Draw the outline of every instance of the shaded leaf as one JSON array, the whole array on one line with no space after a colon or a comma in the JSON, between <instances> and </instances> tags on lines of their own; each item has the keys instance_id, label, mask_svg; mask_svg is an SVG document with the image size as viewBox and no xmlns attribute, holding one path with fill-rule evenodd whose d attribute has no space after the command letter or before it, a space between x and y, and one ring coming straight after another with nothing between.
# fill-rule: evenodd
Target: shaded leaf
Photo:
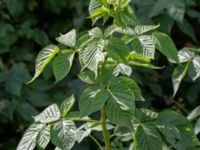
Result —
<instances>
[{"instance_id":1,"label":"shaded leaf","mask_svg":"<svg viewBox=\"0 0 200 150\"><path fill-rule=\"evenodd\" d=\"M172 40L167 34L159 32L154 32L153 34L155 38L156 48L162 53L169 59L176 61L177 63L179 62L177 50L175 45Z\"/></svg>"},{"instance_id":2,"label":"shaded leaf","mask_svg":"<svg viewBox=\"0 0 200 150\"><path fill-rule=\"evenodd\" d=\"M64 51L60 51L62 52L57 56L55 58L53 64L53 72L56 79L56 83L57 82L63 79L69 72L71 68L74 56L74 52L73 51L65 50Z\"/></svg>"},{"instance_id":3,"label":"shaded leaf","mask_svg":"<svg viewBox=\"0 0 200 150\"><path fill-rule=\"evenodd\" d=\"M104 105L107 100L109 95L107 91L102 89L100 89L96 87L90 87L86 89L81 95L79 101L79 107L81 115L81 116L85 116L89 115L94 112L95 112L104 106Z\"/></svg>"},{"instance_id":4,"label":"shaded leaf","mask_svg":"<svg viewBox=\"0 0 200 150\"><path fill-rule=\"evenodd\" d=\"M108 44L106 48L107 51L110 56L111 57L115 60L119 62L123 62L126 61L129 53L129 51L127 46L121 39L117 38L110 38L108 42Z\"/></svg>"},{"instance_id":5,"label":"shaded leaf","mask_svg":"<svg viewBox=\"0 0 200 150\"><path fill-rule=\"evenodd\" d=\"M186 75L189 67L190 66L190 62L188 62L188 63L182 66L177 66L173 72L172 77L173 88L174 92L173 91L173 96L175 96L176 92L177 92L181 82Z\"/></svg>"},{"instance_id":6,"label":"shaded leaf","mask_svg":"<svg viewBox=\"0 0 200 150\"><path fill-rule=\"evenodd\" d=\"M194 81L200 77L200 57L198 56L196 56L192 61L192 62L189 68L189 72L188 72L190 77L191 77L193 81Z\"/></svg>"},{"instance_id":7,"label":"shaded leaf","mask_svg":"<svg viewBox=\"0 0 200 150\"><path fill-rule=\"evenodd\" d=\"M159 133L153 125L147 124L141 124L143 125L139 125L136 130L135 136L134 147L137 150L162 150L162 147L163 143L161 137Z\"/></svg>"}]
</instances>

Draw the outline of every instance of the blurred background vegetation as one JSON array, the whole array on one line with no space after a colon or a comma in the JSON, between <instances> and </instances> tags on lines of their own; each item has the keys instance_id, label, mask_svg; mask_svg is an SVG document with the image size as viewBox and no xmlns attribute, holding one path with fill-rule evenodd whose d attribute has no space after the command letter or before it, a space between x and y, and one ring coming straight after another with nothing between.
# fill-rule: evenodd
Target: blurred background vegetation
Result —
<instances>
[{"instance_id":1,"label":"blurred background vegetation","mask_svg":"<svg viewBox=\"0 0 200 150\"><path fill-rule=\"evenodd\" d=\"M69 75L61 82L54 84L55 80L52 73L51 63L45 70L42 76L32 84L26 86L25 82L30 79L34 71L34 61L38 52L41 48L50 43L55 43L55 39L60 33L64 33L75 27L80 32L84 32L86 29L91 28L91 21L87 19L88 13L88 8L89 0L0 0L0 138L0 150L14 150L24 131L33 119L32 117L42 110L51 103L60 103L73 92L78 97L85 86L85 84L78 80L76 75L79 69L79 65L74 65ZM160 30L171 35L178 49L188 46L193 47L200 47L200 0L132 0L132 6L141 23L149 25L154 24L161 24ZM146 102L140 102L137 107L146 107L158 111L169 108L177 111L186 116L196 107L200 104L200 79L193 83L189 77L185 78L175 99L171 99L173 91L172 87L171 78L172 72L175 66L169 63L160 53L156 53L156 59L153 63L159 66L166 66L161 70L153 70L134 68L134 74L131 76L138 82L142 89ZM81 145L74 148L83 150L94 149L94 144L89 140L85 140ZM114 139L113 144L116 150L126 149L118 139ZM93 135L101 141L101 136L98 134ZM49 149L52 149L50 145Z\"/></svg>"}]
</instances>

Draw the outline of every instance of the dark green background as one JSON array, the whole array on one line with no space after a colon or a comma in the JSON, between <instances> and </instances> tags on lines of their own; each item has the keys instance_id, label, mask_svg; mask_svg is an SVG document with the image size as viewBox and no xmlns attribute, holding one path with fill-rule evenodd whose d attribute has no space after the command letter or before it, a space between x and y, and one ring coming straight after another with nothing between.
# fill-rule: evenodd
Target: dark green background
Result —
<instances>
[{"instance_id":1,"label":"dark green background","mask_svg":"<svg viewBox=\"0 0 200 150\"><path fill-rule=\"evenodd\" d=\"M15 149L24 131L32 121L32 117L42 110L51 103L60 103L73 92L78 97L85 86L82 82L78 80L76 75L80 68L75 63L70 73L65 79L54 85L55 80L52 73L51 65L50 63L40 78L30 85L26 85L25 82L30 79L34 72L34 61L38 52L41 48L50 43L56 43L55 39L60 33L64 33L75 27L81 33L91 28L91 21L86 18L88 15L88 6L89 0L0 0L0 150L10 150ZM159 66L165 65L166 67L162 70L151 70L135 67L132 76L139 84L142 88L143 94L147 101L137 105L140 107L146 107L158 111L169 108L177 111L186 116L192 110L200 104L200 82L199 78L194 84L190 78L186 77L180 88L176 97L172 101L172 91L171 75L175 66L171 65L160 53L156 53L156 59L153 63ZM171 35L178 49L188 46L200 47L200 4L199 0L175 0L178 3L185 2L185 14L182 23L179 19L171 17L166 9L161 10L152 15L150 15L157 0L134 0L131 5L135 10L136 14L142 23L147 24L161 24L160 30ZM94 144L89 140L85 140L80 146L75 147L75 149L95 149ZM123 146L119 143L119 139L114 139L113 144L121 150ZM94 136L101 141L101 135L94 133ZM53 148L50 144L49 149Z\"/></svg>"}]
</instances>

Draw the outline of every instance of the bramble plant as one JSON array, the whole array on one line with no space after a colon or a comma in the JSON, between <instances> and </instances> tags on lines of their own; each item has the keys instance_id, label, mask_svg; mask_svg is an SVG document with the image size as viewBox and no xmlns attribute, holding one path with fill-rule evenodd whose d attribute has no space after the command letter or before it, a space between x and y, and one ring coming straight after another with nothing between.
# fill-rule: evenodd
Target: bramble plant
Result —
<instances>
[{"instance_id":1,"label":"bramble plant","mask_svg":"<svg viewBox=\"0 0 200 150\"><path fill-rule=\"evenodd\" d=\"M175 45L171 39L167 34L161 32L155 31L160 26L145 25L141 25L129 4L132 0L91 0L89 4L89 11L93 26L98 20L103 20L103 26L93 28L83 35L77 35L76 30L74 29L65 34L59 36L56 40L67 48L61 49L57 46L52 44L44 47L38 55L36 59L35 75L28 83L33 82L43 71L49 62L53 59L53 72L55 76L56 83L62 80L69 72L77 56L80 63L80 72L78 78L89 85L83 92L78 100L79 107L79 111L71 111L76 98L73 95L65 100L60 107L56 104L51 105L38 115L34 117L34 123L27 129L18 145L17 150L33 150L36 146L40 149L45 149L50 141L54 144L57 150L68 150L72 148L76 142L80 143L84 138L89 137L96 142L100 149L104 149L108 150L115 149L111 143L112 139L119 137L129 144L129 149L140 150L168 150L172 149L181 150L198 150L200 147L200 143L193 131L192 125L187 119L176 112L171 110L165 110L158 113L148 109L137 106L137 102L144 101L141 90L137 84L129 75L133 74L132 67L137 66L152 69L162 69L163 67L154 66L150 63L154 58L155 50L159 51L171 61L179 64L179 56ZM176 69L174 75L174 96L179 86L180 82L186 73L185 70L180 78L180 69ZM102 146L91 134L92 131L101 131L103 135L105 146ZM100 112L100 119L96 120L88 116L96 112ZM196 56L193 61L200 58ZM188 62L186 68L190 67ZM112 25L106 25L112 22ZM196 75L194 78L200 77Z\"/></svg>"}]
</instances>

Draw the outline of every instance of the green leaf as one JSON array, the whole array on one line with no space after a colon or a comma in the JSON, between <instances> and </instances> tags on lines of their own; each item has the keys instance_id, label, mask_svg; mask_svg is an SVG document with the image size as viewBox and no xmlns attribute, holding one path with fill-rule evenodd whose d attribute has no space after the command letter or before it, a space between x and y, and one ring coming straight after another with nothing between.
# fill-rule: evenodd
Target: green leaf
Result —
<instances>
[{"instance_id":1,"label":"green leaf","mask_svg":"<svg viewBox=\"0 0 200 150\"><path fill-rule=\"evenodd\" d=\"M110 96L106 105L106 110L108 119L113 123L120 125L126 125L130 124L130 120L132 116L135 109L135 97L134 90L135 92L137 91L133 89L135 88L134 80L133 82L131 79L123 77L119 78L116 78L112 80L110 84L110 88L108 90Z\"/></svg>"},{"instance_id":2,"label":"green leaf","mask_svg":"<svg viewBox=\"0 0 200 150\"><path fill-rule=\"evenodd\" d=\"M17 150L34 150L34 149L36 145L36 139L40 131L43 129L44 125L45 124L39 124L35 123L33 124L27 129L19 143L17 147Z\"/></svg>"},{"instance_id":3,"label":"green leaf","mask_svg":"<svg viewBox=\"0 0 200 150\"><path fill-rule=\"evenodd\" d=\"M153 6L149 16L151 17L159 15L161 12L162 11L169 5L170 1L171 0L160 0L156 1L156 2Z\"/></svg>"},{"instance_id":4,"label":"green leaf","mask_svg":"<svg viewBox=\"0 0 200 150\"><path fill-rule=\"evenodd\" d=\"M133 51L129 54L129 58L132 59L142 61L147 63L151 62L151 59L147 57L142 56L137 53Z\"/></svg>"},{"instance_id":5,"label":"green leaf","mask_svg":"<svg viewBox=\"0 0 200 150\"><path fill-rule=\"evenodd\" d=\"M66 121L61 121L54 124L54 125L51 129L51 140L54 145L61 149L63 149L67 150L72 148L75 143L76 137L76 130L77 130L74 123L73 122L69 120L64 120Z\"/></svg>"},{"instance_id":6,"label":"green leaf","mask_svg":"<svg viewBox=\"0 0 200 150\"><path fill-rule=\"evenodd\" d=\"M192 62L189 68L189 72L188 72L190 77L191 77L193 81L197 80L200 76L200 56L196 56L192 61Z\"/></svg>"},{"instance_id":7,"label":"green leaf","mask_svg":"<svg viewBox=\"0 0 200 150\"><path fill-rule=\"evenodd\" d=\"M90 43L87 47L81 50L79 54L79 59L82 64L83 67L82 70L87 67L89 69L95 73L95 76L97 76L98 68L98 64L102 61L104 60L104 56L102 52L104 47L104 41L97 41Z\"/></svg>"},{"instance_id":8,"label":"green leaf","mask_svg":"<svg viewBox=\"0 0 200 150\"><path fill-rule=\"evenodd\" d=\"M129 66L121 63L119 64L114 68L113 73L114 76L118 76L120 73L124 75L130 76L132 72L132 68Z\"/></svg>"},{"instance_id":9,"label":"green leaf","mask_svg":"<svg viewBox=\"0 0 200 150\"><path fill-rule=\"evenodd\" d=\"M35 73L33 78L29 81L28 80L27 84L32 82L42 73L44 69L54 56L59 52L59 48L55 45L51 45L53 44L49 45L42 49L39 53L36 59Z\"/></svg>"},{"instance_id":10,"label":"green leaf","mask_svg":"<svg viewBox=\"0 0 200 150\"><path fill-rule=\"evenodd\" d=\"M195 53L190 50L190 48L184 48L178 52L179 61L180 63L184 63L190 61L195 57Z\"/></svg>"},{"instance_id":11,"label":"green leaf","mask_svg":"<svg viewBox=\"0 0 200 150\"><path fill-rule=\"evenodd\" d=\"M111 80L109 92L112 99L113 100L120 106L120 109L125 110L134 110L135 108L135 95L133 90L132 89L133 81L131 79L123 77L119 77L121 78L114 79L112 82ZM129 83L130 82L132 83Z\"/></svg>"},{"instance_id":12,"label":"green leaf","mask_svg":"<svg viewBox=\"0 0 200 150\"><path fill-rule=\"evenodd\" d=\"M37 144L39 148L40 149L44 150L47 146L50 140L50 125L46 126L46 124L39 133L37 139Z\"/></svg>"},{"instance_id":13,"label":"green leaf","mask_svg":"<svg viewBox=\"0 0 200 150\"><path fill-rule=\"evenodd\" d=\"M85 72L81 72L78 76L80 80L88 84L94 84L95 82L95 74L91 71L83 71Z\"/></svg>"},{"instance_id":14,"label":"green leaf","mask_svg":"<svg viewBox=\"0 0 200 150\"><path fill-rule=\"evenodd\" d=\"M159 32L154 32L153 34L155 38L156 46L157 49L162 53L169 59L176 61L177 63L179 62L177 50L175 45L172 40L167 34Z\"/></svg>"},{"instance_id":15,"label":"green leaf","mask_svg":"<svg viewBox=\"0 0 200 150\"><path fill-rule=\"evenodd\" d=\"M140 54L140 55L145 57L154 59L155 50L154 37L150 35L142 35L140 36L136 37L138 38L133 39L133 41L131 42L133 50L137 53Z\"/></svg>"},{"instance_id":16,"label":"green leaf","mask_svg":"<svg viewBox=\"0 0 200 150\"><path fill-rule=\"evenodd\" d=\"M99 9L102 5L102 3L97 0L90 0L89 7L89 11L90 15L91 15Z\"/></svg>"},{"instance_id":17,"label":"green leaf","mask_svg":"<svg viewBox=\"0 0 200 150\"><path fill-rule=\"evenodd\" d=\"M110 56L111 57L115 60L119 62L123 62L126 61L129 53L128 47L121 39L117 38L110 38L108 41L108 43L106 49L108 53Z\"/></svg>"},{"instance_id":18,"label":"green leaf","mask_svg":"<svg viewBox=\"0 0 200 150\"><path fill-rule=\"evenodd\" d=\"M188 120L193 120L199 116L200 116L200 106L197 107L191 111L187 117Z\"/></svg>"},{"instance_id":19,"label":"green leaf","mask_svg":"<svg viewBox=\"0 0 200 150\"><path fill-rule=\"evenodd\" d=\"M153 125L147 124L141 124L143 125L139 125L136 130L135 136L134 145L135 150L162 150L162 147L163 143L161 137L159 133Z\"/></svg>"},{"instance_id":20,"label":"green leaf","mask_svg":"<svg viewBox=\"0 0 200 150\"><path fill-rule=\"evenodd\" d=\"M163 135L170 144L174 145L176 142L176 141L181 139L181 135L179 131L176 127L168 125L156 125L156 126L158 129Z\"/></svg>"},{"instance_id":21,"label":"green leaf","mask_svg":"<svg viewBox=\"0 0 200 150\"><path fill-rule=\"evenodd\" d=\"M199 118L196 123L194 127L195 136L196 135L200 133L200 118Z\"/></svg>"},{"instance_id":22,"label":"green leaf","mask_svg":"<svg viewBox=\"0 0 200 150\"><path fill-rule=\"evenodd\" d=\"M160 27L159 23L158 25L144 25L136 26L134 29L135 31L138 35L143 34L150 31L154 30Z\"/></svg>"},{"instance_id":23,"label":"green leaf","mask_svg":"<svg viewBox=\"0 0 200 150\"><path fill-rule=\"evenodd\" d=\"M103 34L100 28L98 27L96 27L94 28L89 31L89 35L93 38L102 39L103 38Z\"/></svg>"},{"instance_id":24,"label":"green leaf","mask_svg":"<svg viewBox=\"0 0 200 150\"><path fill-rule=\"evenodd\" d=\"M124 77L120 77L120 79L121 83L132 91L133 94L134 92L135 99L139 101L143 101L144 99L142 96L142 94L140 88L136 82L130 78Z\"/></svg>"},{"instance_id":25,"label":"green leaf","mask_svg":"<svg viewBox=\"0 0 200 150\"><path fill-rule=\"evenodd\" d=\"M60 43L70 47L74 47L76 43L76 30L74 29L65 34L62 34L58 37L55 39Z\"/></svg>"},{"instance_id":26,"label":"green leaf","mask_svg":"<svg viewBox=\"0 0 200 150\"><path fill-rule=\"evenodd\" d=\"M181 0L170 0L170 2L167 8L167 11L170 17L177 21L182 22L184 17L185 11L185 2Z\"/></svg>"},{"instance_id":27,"label":"green leaf","mask_svg":"<svg viewBox=\"0 0 200 150\"><path fill-rule=\"evenodd\" d=\"M56 79L56 83L57 82L63 79L69 72L71 68L74 56L74 51L67 50L63 50L63 52L62 50L60 54L59 52L59 55L55 57L53 64L53 72Z\"/></svg>"},{"instance_id":28,"label":"green leaf","mask_svg":"<svg viewBox=\"0 0 200 150\"><path fill-rule=\"evenodd\" d=\"M43 112L38 115L34 117L36 123L37 122L44 123L48 123L53 122L59 120L61 116L60 111L57 105L58 104L53 104L51 105L44 110Z\"/></svg>"},{"instance_id":29,"label":"green leaf","mask_svg":"<svg viewBox=\"0 0 200 150\"><path fill-rule=\"evenodd\" d=\"M128 110L127 112L127 110L125 111L121 109L119 105L115 102L115 100L111 97L106 104L106 114L108 118L108 120L112 123L123 126L129 126L131 122L130 121L132 118L133 112Z\"/></svg>"},{"instance_id":30,"label":"green leaf","mask_svg":"<svg viewBox=\"0 0 200 150\"><path fill-rule=\"evenodd\" d=\"M195 41L196 41L196 38L194 30L191 24L185 19L180 23L181 22L177 22L177 24L180 30L184 33L190 37Z\"/></svg>"},{"instance_id":31,"label":"green leaf","mask_svg":"<svg viewBox=\"0 0 200 150\"><path fill-rule=\"evenodd\" d=\"M116 30L117 26L115 25L111 25L107 27L104 32L104 37L107 38L113 34Z\"/></svg>"},{"instance_id":32,"label":"green leaf","mask_svg":"<svg viewBox=\"0 0 200 150\"><path fill-rule=\"evenodd\" d=\"M174 92L173 91L173 96L175 96L177 92L181 82L186 75L189 67L190 66L190 62L188 62L188 63L182 66L177 66L173 72L172 77L173 88Z\"/></svg>"},{"instance_id":33,"label":"green leaf","mask_svg":"<svg viewBox=\"0 0 200 150\"><path fill-rule=\"evenodd\" d=\"M94 112L98 111L99 109L103 107L108 98L109 94L106 90L100 89L98 87L92 86L94 87L90 87L85 90L81 95L79 101L79 108L81 116L87 116Z\"/></svg>"},{"instance_id":34,"label":"green leaf","mask_svg":"<svg viewBox=\"0 0 200 150\"><path fill-rule=\"evenodd\" d=\"M75 98L73 94L72 96L71 96L65 100L62 104L60 109L63 116L63 117L67 117L66 116L69 112L73 106L75 102Z\"/></svg>"},{"instance_id":35,"label":"green leaf","mask_svg":"<svg viewBox=\"0 0 200 150\"><path fill-rule=\"evenodd\" d=\"M150 69L162 69L165 67L160 67L152 65L151 63L147 63L142 61L136 60L132 60L134 61L129 61L129 64L132 65L140 67L142 67Z\"/></svg>"},{"instance_id":36,"label":"green leaf","mask_svg":"<svg viewBox=\"0 0 200 150\"><path fill-rule=\"evenodd\" d=\"M134 13L131 7L126 7L120 10L120 11L115 14L114 19L116 20L114 20L117 25L120 26L126 27L127 26L133 26L140 25L140 23Z\"/></svg>"}]
</instances>

